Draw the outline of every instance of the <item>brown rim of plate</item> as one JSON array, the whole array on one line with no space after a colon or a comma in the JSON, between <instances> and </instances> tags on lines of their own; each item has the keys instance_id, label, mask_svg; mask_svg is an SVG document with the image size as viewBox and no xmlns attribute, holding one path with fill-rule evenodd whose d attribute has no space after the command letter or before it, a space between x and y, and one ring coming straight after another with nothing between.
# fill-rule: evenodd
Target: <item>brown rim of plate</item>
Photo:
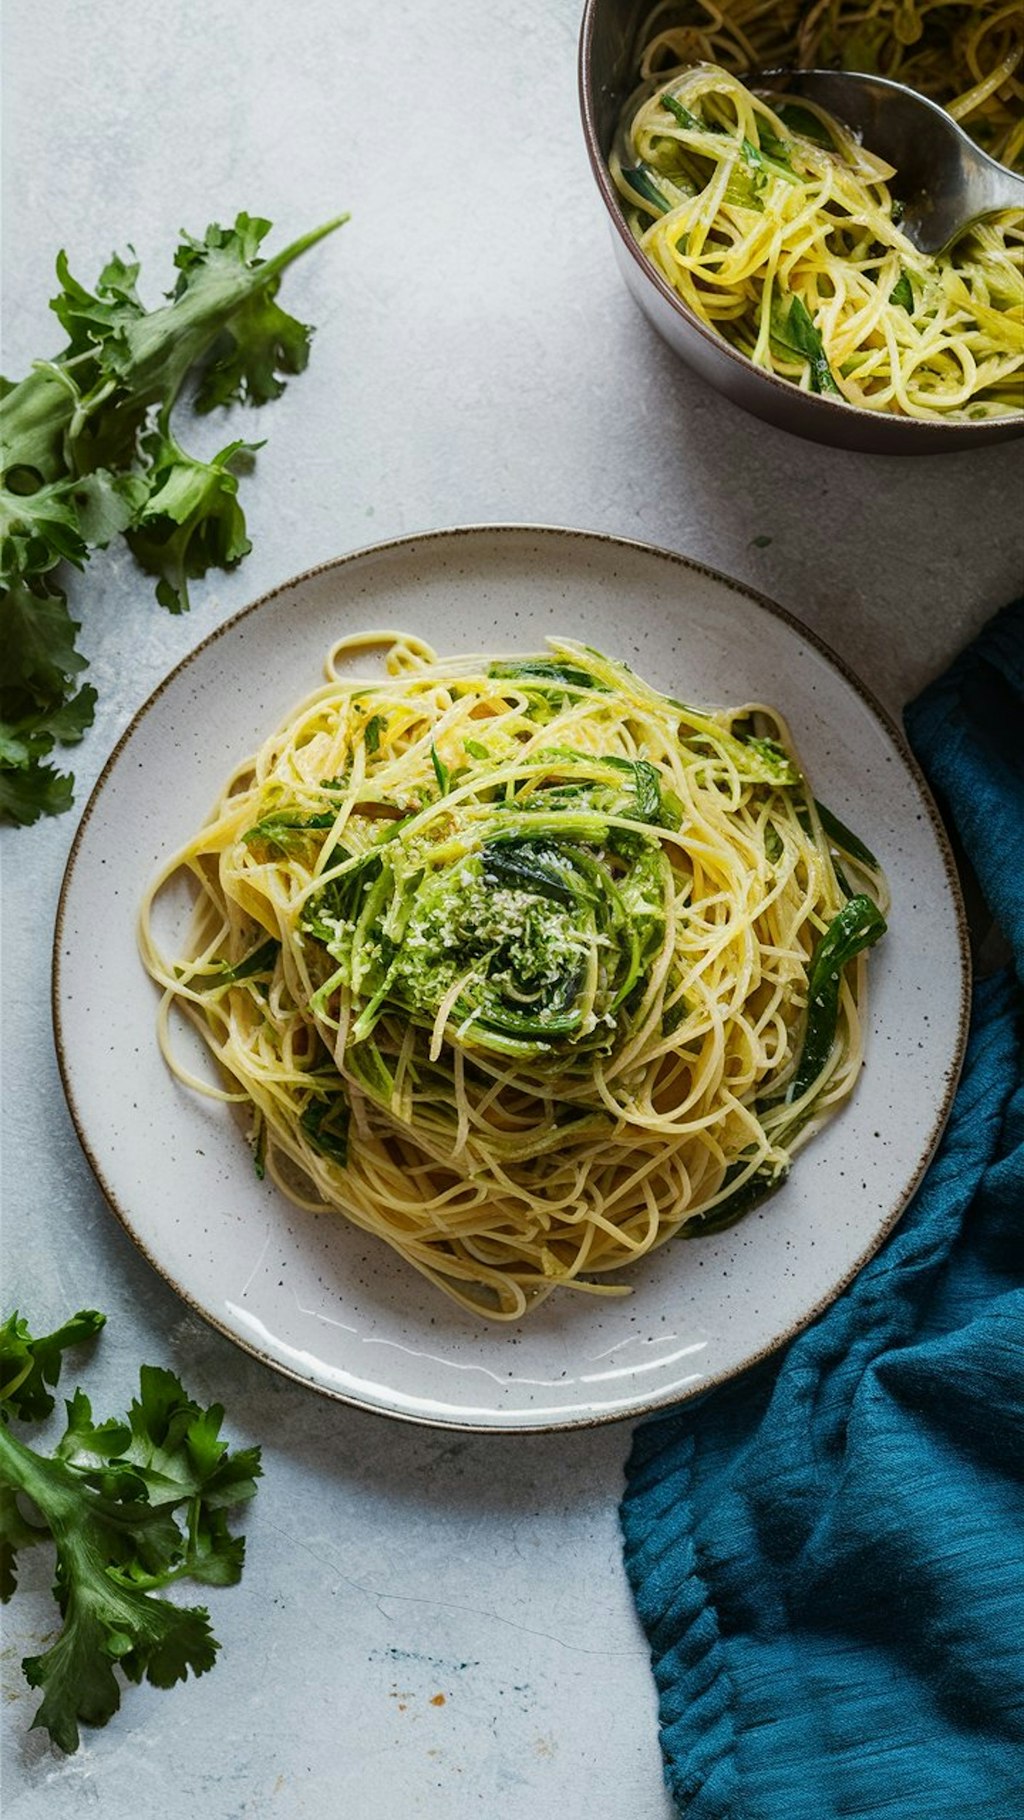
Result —
<instances>
[{"instance_id":1,"label":"brown rim of plate","mask_svg":"<svg viewBox=\"0 0 1024 1820\"><path fill-rule=\"evenodd\" d=\"M774 388L781 396L792 395L795 388L792 382L756 365L692 312L642 251L623 218L621 203L599 142L592 100L591 57L595 14L603 0L586 0L578 45L578 96L589 163L615 231L642 273L676 314L718 352L724 354L737 368ZM956 431L958 441L991 442L993 425L1024 423L1024 412L1009 413L1002 419L933 418L923 419L874 411L817 393L800 393L806 403L828 415L853 413L858 420L885 424L896 445L905 425L919 434L923 426L940 434Z\"/></svg>"},{"instance_id":2,"label":"brown rim of plate","mask_svg":"<svg viewBox=\"0 0 1024 1820\"><path fill-rule=\"evenodd\" d=\"M171 669L130 720L105 763L90 794L74 836L62 880L55 921L51 986L51 1006L56 1054L66 1101L81 1147L107 1203L138 1250L175 1293L196 1314L242 1350L281 1375L314 1392L367 1413L420 1426L476 1434L515 1435L565 1432L668 1413L744 1373L782 1348L814 1322L850 1284L891 1233L916 1190L935 1153L950 1113L966 1052L972 972L968 927L956 865L948 836L926 780L899 727L862 681L819 635L765 595L700 562L658 546L610 534L539 525L507 523L458 526L385 540L317 565L281 583L224 621ZM60 951L67 895L82 839L100 795L126 743L168 686L210 645L285 592L317 576L387 552L468 537L505 536L579 541L638 552L714 580L760 606L808 642L844 679L882 725L918 787L940 850L954 907L962 968L956 1056L949 1070L940 1109L928 1133L915 1172L867 1247L824 1297L769 1344L731 1370L715 1374L672 1397L578 1420L494 1424L425 1416L372 1403L321 1384L273 1358L199 1305L149 1250L111 1190L93 1152L76 1107L63 1044L60 1005Z\"/></svg>"}]
</instances>

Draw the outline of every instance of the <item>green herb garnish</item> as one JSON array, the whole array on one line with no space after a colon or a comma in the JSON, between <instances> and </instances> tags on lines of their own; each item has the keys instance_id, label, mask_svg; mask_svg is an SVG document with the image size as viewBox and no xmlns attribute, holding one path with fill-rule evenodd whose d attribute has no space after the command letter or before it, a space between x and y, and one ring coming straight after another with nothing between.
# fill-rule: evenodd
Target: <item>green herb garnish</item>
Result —
<instances>
[{"instance_id":1,"label":"green herb garnish","mask_svg":"<svg viewBox=\"0 0 1024 1820\"><path fill-rule=\"evenodd\" d=\"M786 1182L790 1165L767 1161L717 1205L685 1222L680 1231L680 1236L689 1239L709 1236L725 1230L737 1223ZM728 1186L730 1182L741 1174L748 1165L741 1161L734 1164L726 1171L723 1186Z\"/></svg>"},{"instance_id":2,"label":"green herb garnish","mask_svg":"<svg viewBox=\"0 0 1024 1820\"><path fill-rule=\"evenodd\" d=\"M41 1421L51 1413L64 1350L98 1334L106 1317L84 1310L54 1333L36 1338L16 1313L0 1329L0 1590L5 1601L16 1592L18 1552L26 1547L51 1542L57 1551L54 1592L63 1622L55 1643L21 1664L28 1682L44 1694L34 1721L67 1753L78 1749L80 1722L103 1726L120 1707L123 1678L164 1687L212 1668L218 1647L205 1608L180 1606L153 1595L184 1577L222 1587L239 1581L245 1544L227 1529L226 1510L254 1496L261 1467L257 1446L231 1452L219 1435L224 1413L218 1404L205 1409L189 1398L176 1376L160 1367L142 1366L137 1397L126 1417L95 1423L88 1398L78 1389L67 1403L65 1432L50 1453L39 1452L12 1431L11 1424Z\"/></svg>"},{"instance_id":3,"label":"green herb garnish","mask_svg":"<svg viewBox=\"0 0 1024 1820\"><path fill-rule=\"evenodd\" d=\"M818 1079L830 1056L837 1026L840 989L844 968L862 951L876 942L886 931L886 922L875 903L863 893L852 897L836 915L818 945L813 958L808 983L808 1004L802 1048L796 1072L785 1098L790 1101L800 1100Z\"/></svg>"},{"instance_id":4,"label":"green herb garnish","mask_svg":"<svg viewBox=\"0 0 1024 1820\"><path fill-rule=\"evenodd\" d=\"M64 562L83 568L91 553L123 534L141 566L157 578L156 599L175 613L189 608L189 582L214 566L232 568L250 548L238 497L238 474L258 446L234 440L206 462L187 453L170 421L185 383L198 376L195 407L202 412L238 401L260 405L281 394L284 374L299 373L307 363L311 330L279 307L275 297L285 268L345 219L329 222L265 261L258 251L271 223L242 213L231 228L212 225L201 240L185 235L175 253L177 282L170 301L148 311L137 292L138 262L111 257L92 293L71 275L63 252L56 259L60 291L51 305L69 340L55 359L38 362L18 384L3 383L0 422L0 633L5 658L0 697L0 819L26 824L71 806L73 779L46 761L56 745L77 742L93 720L96 691L79 683L87 662L75 645L77 631L56 572Z\"/></svg>"},{"instance_id":5,"label":"green herb garnish","mask_svg":"<svg viewBox=\"0 0 1024 1820\"><path fill-rule=\"evenodd\" d=\"M803 357L807 361L810 372L812 389L819 393L841 394L828 362L822 338L801 298L793 293L788 300L788 312L784 295L775 295L771 308L771 328L773 339L784 348Z\"/></svg>"},{"instance_id":6,"label":"green herb garnish","mask_svg":"<svg viewBox=\"0 0 1024 1820\"><path fill-rule=\"evenodd\" d=\"M233 966L223 965L221 975L222 983L233 984L273 972L281 945L277 938L268 938L265 942L254 949L240 962Z\"/></svg>"},{"instance_id":7,"label":"green herb garnish","mask_svg":"<svg viewBox=\"0 0 1024 1820\"><path fill-rule=\"evenodd\" d=\"M656 173L648 165L638 164L631 167L623 169L621 175L624 183L635 191L655 213L668 213L673 204L661 189Z\"/></svg>"},{"instance_id":8,"label":"green herb garnish","mask_svg":"<svg viewBox=\"0 0 1024 1820\"><path fill-rule=\"evenodd\" d=\"M521 681L525 687L535 687L545 684L556 688L561 694L565 689L607 692L607 686L581 667L545 657L491 663L487 672L488 678Z\"/></svg>"},{"instance_id":9,"label":"green herb garnish","mask_svg":"<svg viewBox=\"0 0 1024 1820\"><path fill-rule=\"evenodd\" d=\"M347 1164L349 1111L347 1103L340 1090L329 1099L318 1099L311 1102L300 1118L300 1125L317 1151L343 1167Z\"/></svg>"},{"instance_id":10,"label":"green herb garnish","mask_svg":"<svg viewBox=\"0 0 1024 1820\"><path fill-rule=\"evenodd\" d=\"M705 132L712 130L701 120L671 94L666 93L661 96L661 104L673 117L679 125L690 131Z\"/></svg>"},{"instance_id":11,"label":"green herb garnish","mask_svg":"<svg viewBox=\"0 0 1024 1820\"><path fill-rule=\"evenodd\" d=\"M311 835L331 828L337 819L335 811L324 811L313 815L276 814L266 817L242 835L243 842L248 845L265 844L287 853L301 850Z\"/></svg>"},{"instance_id":12,"label":"green herb garnish","mask_svg":"<svg viewBox=\"0 0 1024 1820\"><path fill-rule=\"evenodd\" d=\"M815 806L824 831L832 843L851 858L872 871L880 871L879 862L863 841L843 824L823 803L815 798Z\"/></svg>"},{"instance_id":13,"label":"green herb garnish","mask_svg":"<svg viewBox=\"0 0 1024 1820\"><path fill-rule=\"evenodd\" d=\"M450 781L450 771L440 758L432 741L430 750L432 766L437 784L439 794L443 796L448 793Z\"/></svg>"},{"instance_id":14,"label":"green herb garnish","mask_svg":"<svg viewBox=\"0 0 1024 1820\"><path fill-rule=\"evenodd\" d=\"M778 116L791 131L829 150L834 149L834 143L827 129L817 115L795 102L785 101L774 108Z\"/></svg>"},{"instance_id":15,"label":"green herb garnish","mask_svg":"<svg viewBox=\"0 0 1024 1820\"><path fill-rule=\"evenodd\" d=\"M890 293L889 301L901 307L909 314L913 314L915 306L915 299L909 275L904 269L900 274Z\"/></svg>"}]
</instances>

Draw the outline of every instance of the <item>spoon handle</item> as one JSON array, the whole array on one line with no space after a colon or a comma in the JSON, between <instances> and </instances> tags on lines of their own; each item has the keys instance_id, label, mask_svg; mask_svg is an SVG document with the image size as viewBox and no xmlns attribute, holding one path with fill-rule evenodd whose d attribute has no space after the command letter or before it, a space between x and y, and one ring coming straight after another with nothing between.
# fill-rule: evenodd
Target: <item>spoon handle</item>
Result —
<instances>
[{"instance_id":1,"label":"spoon handle","mask_svg":"<svg viewBox=\"0 0 1024 1820\"><path fill-rule=\"evenodd\" d=\"M962 156L942 173L942 184L933 188L926 182L907 203L901 224L902 230L921 252L936 254L981 220L999 212L1024 209L1024 177L1018 176L971 144L965 144Z\"/></svg>"}]
</instances>

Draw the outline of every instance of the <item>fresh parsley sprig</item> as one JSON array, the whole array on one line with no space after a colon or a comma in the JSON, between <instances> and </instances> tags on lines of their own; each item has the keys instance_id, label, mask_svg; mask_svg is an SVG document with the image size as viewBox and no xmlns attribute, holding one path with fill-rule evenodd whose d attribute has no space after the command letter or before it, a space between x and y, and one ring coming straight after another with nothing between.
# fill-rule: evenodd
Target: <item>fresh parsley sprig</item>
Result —
<instances>
[{"instance_id":1,"label":"fresh parsley sprig","mask_svg":"<svg viewBox=\"0 0 1024 1820\"><path fill-rule=\"evenodd\" d=\"M22 1663L29 1684L44 1691L35 1720L65 1752L78 1749L80 1722L104 1725L120 1706L119 1669L126 1680L164 1687L212 1668L219 1646L204 1607L182 1607L153 1594L183 1577L211 1585L232 1585L243 1572L244 1540L229 1533L226 1512L254 1495L261 1468L259 1447L231 1451L219 1435L224 1412L218 1404L203 1410L168 1370L143 1365L137 1398L125 1418L94 1422L90 1401L79 1388L66 1404L66 1430L51 1453L43 1455L14 1433L9 1423L41 1421L51 1413L64 1350L93 1337L106 1322L102 1313L82 1311L54 1333L36 1338L16 1312L0 1328L0 1595L6 1602L16 1590L18 1552L46 1540L56 1547L55 1596L64 1624L52 1647Z\"/></svg>"},{"instance_id":2,"label":"fresh parsley sprig","mask_svg":"<svg viewBox=\"0 0 1024 1820\"><path fill-rule=\"evenodd\" d=\"M188 582L215 567L232 568L250 549L238 493L238 474L258 446L235 440L205 462L187 453L171 426L171 414L187 380L198 378L194 407L202 412L237 402L261 404L281 395L283 378L306 367L312 330L283 310L275 299L284 269L347 218L330 221L266 260L258 254L270 222L241 213L231 228L211 224L201 241L185 234L175 254L178 280L167 302L149 311L138 295L139 263L112 256L91 292L72 276L63 251L56 260L60 290L51 305L69 341L55 359L38 361L18 384L0 380L0 645L4 657L0 693L0 820L24 824L71 807L73 779L47 762L55 746L78 742L93 720L96 692L80 678L86 664L56 571L63 562L83 568L91 552L123 534L141 567L157 578L156 599L173 612L188 610Z\"/></svg>"}]
</instances>

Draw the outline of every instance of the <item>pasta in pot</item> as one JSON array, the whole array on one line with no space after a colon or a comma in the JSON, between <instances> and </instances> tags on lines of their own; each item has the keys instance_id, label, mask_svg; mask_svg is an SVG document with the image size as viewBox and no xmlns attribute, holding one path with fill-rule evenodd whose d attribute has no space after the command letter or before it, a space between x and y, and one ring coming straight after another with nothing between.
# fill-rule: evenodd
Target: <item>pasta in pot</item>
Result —
<instances>
[{"instance_id":1,"label":"pasta in pot","mask_svg":"<svg viewBox=\"0 0 1024 1820\"><path fill-rule=\"evenodd\" d=\"M646 23L641 87L626 105L609 164L632 230L649 260L694 314L764 370L859 407L919 418L993 418L1024 411L1024 217L1015 210L976 226L940 255L920 254L899 228L900 209L889 186L897 173L819 105L749 89L734 68L824 59L848 13L842 4L813 7L799 30L791 10L734 3L723 9L695 5L696 23L679 28L663 23L670 9L659 8ZM1020 156L1021 128L1003 130L1000 106L1021 48L1008 23L1009 45L994 73L949 100L950 109L1009 156ZM923 54L916 64L872 59L908 81L925 69ZM877 5L867 11L880 32L893 9ZM666 58L715 57L666 71Z\"/></svg>"},{"instance_id":2,"label":"pasta in pot","mask_svg":"<svg viewBox=\"0 0 1024 1820\"><path fill-rule=\"evenodd\" d=\"M1024 169L1024 14L1016 0L815 0L663 0L647 17L640 33L639 74L645 80L697 62L715 63L737 74L749 69L838 67L874 73L906 84L943 105L989 154L1012 168Z\"/></svg>"},{"instance_id":3,"label":"pasta in pot","mask_svg":"<svg viewBox=\"0 0 1024 1820\"><path fill-rule=\"evenodd\" d=\"M866 950L884 930L885 884L873 855L810 795L783 721L766 706L706 713L656 693L624 666L565 639L539 657L442 659L407 634L370 634L335 646L326 681L231 778L206 826L162 869L143 905L140 938L145 964L163 990L159 1033L169 1063L188 1084L249 1108L256 1164L304 1207L340 1212L379 1237L468 1309L513 1321L561 1285L596 1294L626 1293L611 1276L669 1238L728 1226L786 1177L791 1158L849 1095L861 1062ZM163 956L153 930L152 901L168 881L187 876L197 896L184 956ZM214 1089L175 1059L171 1013L186 1014L233 1083ZM355 650L387 644L387 675L374 683L339 672Z\"/></svg>"}]
</instances>

